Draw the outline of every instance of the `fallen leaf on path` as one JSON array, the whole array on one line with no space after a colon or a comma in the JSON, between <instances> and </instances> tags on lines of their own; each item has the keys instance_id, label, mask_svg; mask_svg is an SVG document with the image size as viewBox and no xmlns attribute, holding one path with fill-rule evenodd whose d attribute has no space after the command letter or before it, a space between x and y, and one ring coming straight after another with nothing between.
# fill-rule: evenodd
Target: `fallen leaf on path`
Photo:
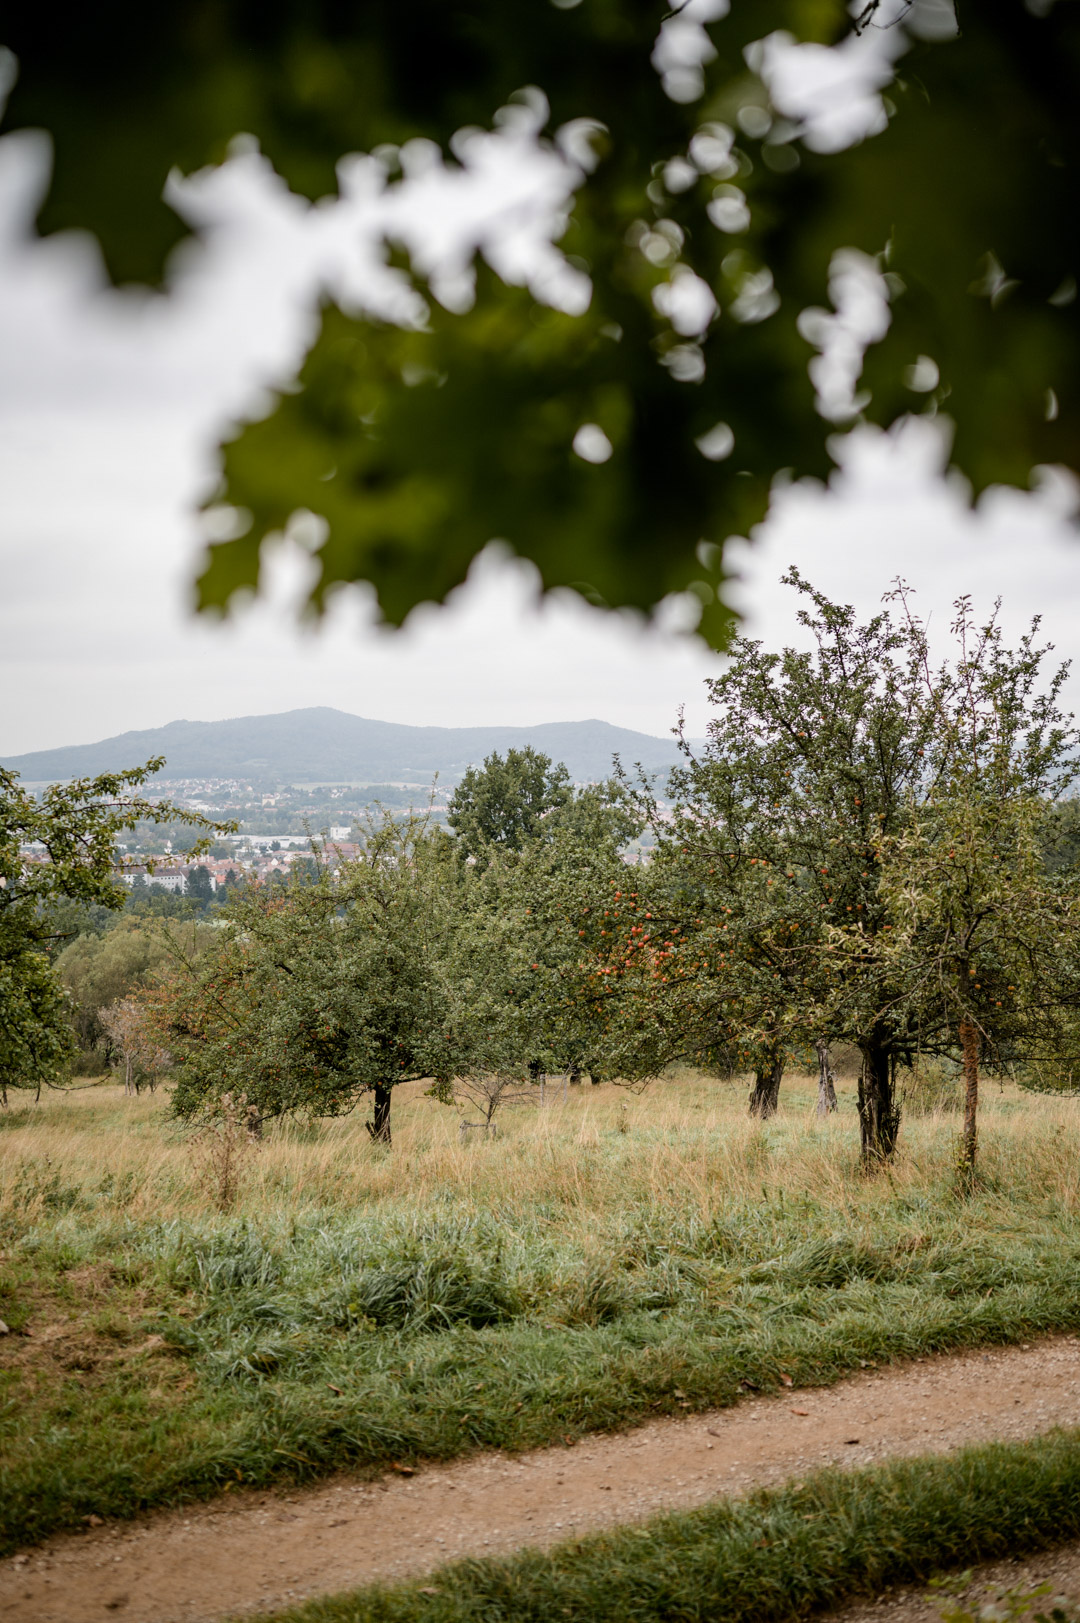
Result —
<instances>
[{"instance_id":1,"label":"fallen leaf on path","mask_svg":"<svg viewBox=\"0 0 1080 1623\"><path fill-rule=\"evenodd\" d=\"M416 1469L410 1465L393 1462L391 1465L391 1469L400 1474L407 1476L411 1476L416 1474Z\"/></svg>"},{"instance_id":2,"label":"fallen leaf on path","mask_svg":"<svg viewBox=\"0 0 1080 1623\"><path fill-rule=\"evenodd\" d=\"M786 1387L790 1387L794 1385L793 1377L788 1373L781 1371L779 1377L782 1384Z\"/></svg>"},{"instance_id":3,"label":"fallen leaf on path","mask_svg":"<svg viewBox=\"0 0 1080 1623\"><path fill-rule=\"evenodd\" d=\"M94 1512L83 1517L83 1520L88 1526L95 1527L103 1525L103 1519Z\"/></svg>"},{"instance_id":4,"label":"fallen leaf on path","mask_svg":"<svg viewBox=\"0 0 1080 1623\"><path fill-rule=\"evenodd\" d=\"M810 1412L803 1408L793 1408L789 1411L794 1415L801 1416L808 1416Z\"/></svg>"}]
</instances>

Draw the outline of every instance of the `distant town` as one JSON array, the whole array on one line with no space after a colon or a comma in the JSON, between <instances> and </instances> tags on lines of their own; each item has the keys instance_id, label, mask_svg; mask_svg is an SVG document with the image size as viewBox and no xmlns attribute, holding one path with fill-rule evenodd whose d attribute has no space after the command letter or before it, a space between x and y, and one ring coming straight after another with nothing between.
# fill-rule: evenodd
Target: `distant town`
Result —
<instances>
[{"instance_id":1,"label":"distant town","mask_svg":"<svg viewBox=\"0 0 1080 1623\"><path fill-rule=\"evenodd\" d=\"M150 801L168 801L216 821L238 823L238 832L219 837L208 852L189 859L188 852L201 832L193 825L188 838L182 824L168 829L143 821L117 846L117 877L130 889L132 903L166 895L199 903L224 900L229 886L288 878L298 864L313 869L316 863L333 873L342 863L355 858L361 850L361 819L380 805L396 813L427 813L433 822L445 824L453 783L418 786L416 782L393 782L368 785L267 783L254 780L209 777L171 780L157 784L146 796ZM637 863L653 841L648 835L633 842L624 854L626 861ZM45 847L30 841L19 848L26 861L43 860Z\"/></svg>"},{"instance_id":2,"label":"distant town","mask_svg":"<svg viewBox=\"0 0 1080 1623\"><path fill-rule=\"evenodd\" d=\"M312 864L317 860L332 870L358 854L358 820L370 809L380 805L397 812L426 811L434 821L444 822L452 786L421 789L414 783L383 783L365 786L276 784L233 778L200 778L160 782L146 797L154 801L169 801L217 821L238 823L238 833L221 836L207 853L190 860L186 854L200 832L193 826L188 839L182 825L168 829L143 821L117 847L118 877L137 895L157 892L206 902L233 884L287 877L296 863ZM41 860L45 848L31 842L21 848L28 861Z\"/></svg>"}]
</instances>

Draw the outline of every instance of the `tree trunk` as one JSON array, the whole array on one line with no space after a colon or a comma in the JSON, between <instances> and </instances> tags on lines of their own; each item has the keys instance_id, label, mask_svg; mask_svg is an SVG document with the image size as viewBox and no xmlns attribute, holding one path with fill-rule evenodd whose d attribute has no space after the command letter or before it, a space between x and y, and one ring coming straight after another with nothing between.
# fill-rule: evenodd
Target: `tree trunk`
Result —
<instances>
[{"instance_id":1,"label":"tree trunk","mask_svg":"<svg viewBox=\"0 0 1080 1623\"><path fill-rule=\"evenodd\" d=\"M777 1111L783 1068L783 1057L779 1049L768 1049L759 1060L755 1068L755 1083L750 1095L749 1113L765 1121Z\"/></svg>"},{"instance_id":2,"label":"tree trunk","mask_svg":"<svg viewBox=\"0 0 1080 1623\"><path fill-rule=\"evenodd\" d=\"M572 1068L569 1075L570 1084L576 1086L582 1084L582 1072L576 1068Z\"/></svg>"},{"instance_id":3,"label":"tree trunk","mask_svg":"<svg viewBox=\"0 0 1080 1623\"><path fill-rule=\"evenodd\" d=\"M820 1038L815 1045L819 1063L819 1087L816 1113L819 1118L837 1110L837 1101L835 1089L836 1076L832 1068L828 1044Z\"/></svg>"},{"instance_id":4,"label":"tree trunk","mask_svg":"<svg viewBox=\"0 0 1080 1623\"><path fill-rule=\"evenodd\" d=\"M391 1145L390 1111L392 1091L390 1087L376 1084L374 1088L374 1120L364 1123L373 1142Z\"/></svg>"},{"instance_id":5,"label":"tree trunk","mask_svg":"<svg viewBox=\"0 0 1080 1623\"><path fill-rule=\"evenodd\" d=\"M881 1043L869 1042L862 1049L862 1064L859 1081L858 1098L862 1158L864 1166L869 1169L891 1158L895 1152L900 1120L900 1107L895 1097L894 1068L889 1049Z\"/></svg>"},{"instance_id":6,"label":"tree trunk","mask_svg":"<svg viewBox=\"0 0 1080 1623\"><path fill-rule=\"evenodd\" d=\"M534 1059L528 1063L528 1074L531 1082L539 1085L540 1093L540 1107L544 1106L546 1102L546 1074L543 1069L541 1061Z\"/></svg>"},{"instance_id":7,"label":"tree trunk","mask_svg":"<svg viewBox=\"0 0 1080 1623\"><path fill-rule=\"evenodd\" d=\"M959 1035L962 1047L965 1084L965 1112L960 1159L962 1171L969 1179L973 1175L976 1161L977 1133L979 1035L977 1025L966 1015L959 1025Z\"/></svg>"}]
</instances>

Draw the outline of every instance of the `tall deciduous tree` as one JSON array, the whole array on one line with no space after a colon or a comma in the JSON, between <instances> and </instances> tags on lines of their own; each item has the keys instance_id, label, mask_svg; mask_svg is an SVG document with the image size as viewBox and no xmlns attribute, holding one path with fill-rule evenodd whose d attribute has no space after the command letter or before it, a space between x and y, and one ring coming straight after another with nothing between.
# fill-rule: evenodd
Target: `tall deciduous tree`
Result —
<instances>
[{"instance_id":1,"label":"tall deciduous tree","mask_svg":"<svg viewBox=\"0 0 1080 1623\"><path fill-rule=\"evenodd\" d=\"M581 919L593 955L589 978L600 989L605 1013L605 1064L628 1081L645 1082L677 1059L731 1072L752 1071L751 1113L765 1119L776 1111L784 1065L795 1045L802 1045L807 1000L800 964L813 941L793 913L790 881L795 875L777 872L762 858L751 857L740 874L721 873L715 862L698 870L691 849L670 836L670 825L651 863L620 882L613 880L595 913Z\"/></svg>"},{"instance_id":2,"label":"tall deciduous tree","mask_svg":"<svg viewBox=\"0 0 1080 1623\"><path fill-rule=\"evenodd\" d=\"M209 869L199 864L190 870L185 880L184 891L185 899L193 900L203 911L213 902L215 892Z\"/></svg>"},{"instance_id":3,"label":"tall deciduous tree","mask_svg":"<svg viewBox=\"0 0 1080 1623\"><path fill-rule=\"evenodd\" d=\"M0 1087L40 1087L43 1082L55 1082L73 1046L68 1001L49 957L58 933L53 911L60 902L121 908L128 892L118 879L117 836L143 820L191 825L211 831L221 826L170 805L135 794L165 762L158 757L140 768L48 786L38 797L22 786L16 773L0 767Z\"/></svg>"},{"instance_id":4,"label":"tall deciduous tree","mask_svg":"<svg viewBox=\"0 0 1080 1623\"><path fill-rule=\"evenodd\" d=\"M959 781L1006 782L1013 797L1048 801L1065 790L1076 774L1076 733L1058 705L1064 672L1046 673L1034 626L1014 653L1005 647L996 620L976 636L962 616L957 656L933 668L926 633L904 593L864 625L792 572L785 578L808 602L799 619L814 641L813 651L766 652L759 643L739 639L726 672L710 684L715 711L705 747L672 776L674 815L659 821L653 914L646 951L676 1030L681 1006L756 1061L759 1111L774 1100L778 1060L783 1051L838 1039L855 1043L863 1056L858 1098L863 1156L870 1164L893 1153L899 1124L896 1071L918 1052L926 1023L891 946L896 921L881 882L881 852L902 837Z\"/></svg>"},{"instance_id":5,"label":"tall deciduous tree","mask_svg":"<svg viewBox=\"0 0 1080 1623\"><path fill-rule=\"evenodd\" d=\"M183 1118L196 1119L225 1093L244 1094L262 1118L335 1116L350 1111L362 1097L373 1100L372 1139L389 1145L392 1090L402 1082L446 1073L446 1003L439 969L452 890L423 818L397 823L388 816L368 827L362 854L332 875L322 869L315 883L247 887L232 899L218 945L179 972L157 997L159 1031L178 1062L174 1109Z\"/></svg>"},{"instance_id":6,"label":"tall deciduous tree","mask_svg":"<svg viewBox=\"0 0 1080 1623\"><path fill-rule=\"evenodd\" d=\"M1049 1060L1060 1071L1076 1051L1072 1030L1080 1004L1080 908L1075 887L1046 878L1039 835L1046 807L1028 796L986 793L986 785L953 785L953 792L922 809L913 826L883 851L882 893L896 926L877 947L886 961L882 967L909 1014L923 1050L932 1053L961 1053L965 1088L965 1116L960 1148L961 1175L969 1181L976 1164L978 1098L981 1061L1002 1072Z\"/></svg>"},{"instance_id":7,"label":"tall deciduous tree","mask_svg":"<svg viewBox=\"0 0 1080 1623\"><path fill-rule=\"evenodd\" d=\"M960 1152L963 1175L970 1179L976 1160L980 1057L1000 1069L1056 1058L1060 1069L1080 1005L1080 902L1074 877L1052 871L1048 830L1056 821L1051 796L1067 788L1080 769L1072 720L1056 708L1065 666L1038 692L1044 650L1027 637L1018 656L1005 651L996 619L981 629L974 625L967 600L960 600L954 629L961 648L949 692L927 671L927 691L941 693L941 719L932 794L915 808L906 827L881 842L879 891L890 923L871 946L858 928L841 930L837 939L854 955L875 996L888 995L928 1052L961 1052L965 1081L965 1120Z\"/></svg>"},{"instance_id":8,"label":"tall deciduous tree","mask_svg":"<svg viewBox=\"0 0 1080 1623\"><path fill-rule=\"evenodd\" d=\"M539 833L541 821L547 814L571 801L572 787L566 766L555 763L546 755L528 746L520 750L508 748L505 758L495 751L486 758L482 769L468 768L450 799L447 820L456 835L461 856L483 867L499 851L518 851Z\"/></svg>"},{"instance_id":9,"label":"tall deciduous tree","mask_svg":"<svg viewBox=\"0 0 1080 1623\"><path fill-rule=\"evenodd\" d=\"M639 828L620 794L585 790L544 817L540 830L517 851L503 851L485 867L466 869L459 879L453 936L445 967L455 1073L473 1070L519 1079L557 1071L576 1079L585 1073L601 1074L606 1014L591 972L595 967L586 926L599 898L628 874L619 849Z\"/></svg>"},{"instance_id":10,"label":"tall deciduous tree","mask_svg":"<svg viewBox=\"0 0 1080 1623\"><path fill-rule=\"evenodd\" d=\"M92 1050L107 1031L100 1018L102 1010L149 985L156 974L168 966L177 947L187 953L197 953L212 937L212 931L203 925L124 914L111 920L112 927L100 933L83 932L65 946L56 961L56 970L71 999L71 1018L82 1051Z\"/></svg>"},{"instance_id":11,"label":"tall deciduous tree","mask_svg":"<svg viewBox=\"0 0 1080 1623\"><path fill-rule=\"evenodd\" d=\"M885 609L861 626L851 608L833 603L791 570L785 578L805 603L798 616L814 647L768 652L759 643L740 637L725 672L709 684L713 713L704 747L672 775L673 821L656 825L667 865L678 875L693 911L707 977L721 970L715 987L742 1049L752 1054L757 1075L754 1099L759 1114L774 1109L782 1058L792 1045L844 1038L857 1043L864 1058L859 1096L864 1154L891 1154L899 1119L894 1093L895 1063L907 1051L908 1035L898 1024L866 1014L855 1024L843 999L833 996L836 967L820 948L827 928L857 916L871 936L886 924L877 888L877 851L883 833L896 832L922 788L938 722L938 702L924 690L925 637L915 621Z\"/></svg>"},{"instance_id":12,"label":"tall deciduous tree","mask_svg":"<svg viewBox=\"0 0 1080 1623\"><path fill-rule=\"evenodd\" d=\"M158 1079L170 1064L170 1054L161 1045L156 1035L151 1010L137 998L129 996L112 1003L100 1011L100 1023L112 1044L124 1077L124 1092L129 1095L137 1095L144 1081L153 1092Z\"/></svg>"}]
</instances>

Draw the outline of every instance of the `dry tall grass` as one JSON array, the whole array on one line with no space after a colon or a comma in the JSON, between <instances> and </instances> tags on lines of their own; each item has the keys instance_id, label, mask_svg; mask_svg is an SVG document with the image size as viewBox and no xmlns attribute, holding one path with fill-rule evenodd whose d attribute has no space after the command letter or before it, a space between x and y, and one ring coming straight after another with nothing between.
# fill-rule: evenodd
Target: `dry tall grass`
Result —
<instances>
[{"instance_id":1,"label":"dry tall grass","mask_svg":"<svg viewBox=\"0 0 1080 1623\"><path fill-rule=\"evenodd\" d=\"M883 1177L867 1179L859 1170L853 1083L840 1083L840 1110L825 1122L815 1117L816 1079L785 1078L779 1115L764 1125L747 1118L744 1086L688 1075L658 1083L639 1096L610 1085L548 1090L545 1108L519 1108L499 1114L500 1137L460 1143L458 1113L426 1097L421 1084L400 1087L395 1097L393 1149L372 1146L363 1128L364 1109L334 1122L274 1125L246 1169L235 1212L253 1217L294 1215L301 1209L454 1206L460 1211L510 1212L547 1205L556 1221L587 1221L601 1211L667 1208L706 1216L733 1201L809 1196L855 1216L906 1196L939 1198L953 1168L958 1118L949 1111L908 1117L902 1126L900 1155ZM45 1097L0 1119L0 1215L14 1206L22 1222L76 1200L158 1222L210 1213L214 1204L199 1176L188 1136L169 1119L167 1094L129 1098L111 1084ZM1035 1096L989 1087L980 1120L980 1159L984 1190L1007 1201L1037 1194L1060 1210L1075 1210L1080 1194L1080 1102Z\"/></svg>"},{"instance_id":2,"label":"dry tall grass","mask_svg":"<svg viewBox=\"0 0 1080 1623\"><path fill-rule=\"evenodd\" d=\"M393 1148L370 1143L362 1109L342 1121L274 1126L245 1164L229 1211L204 1178L198 1149L170 1118L167 1093L132 1099L106 1084L0 1113L0 1311L14 1332L0 1348L6 1407L0 1443L0 1541L27 1541L93 1513L110 1516L243 1480L250 1485L416 1458L449 1458L476 1447L526 1449L652 1416L733 1401L745 1377L767 1387L781 1370L821 1383L863 1363L1080 1327L1080 1106L988 1087L981 1125L981 1177L969 1200L956 1192L956 1111L909 1116L895 1164L873 1178L860 1172L853 1082L842 1081L836 1117L816 1118L816 1078L786 1078L779 1115L765 1124L748 1119L745 1087L688 1074L669 1078L638 1097L612 1086L548 1089L548 1103L500 1113L501 1137L460 1142L458 1113L405 1086L395 1099Z\"/></svg>"}]
</instances>

